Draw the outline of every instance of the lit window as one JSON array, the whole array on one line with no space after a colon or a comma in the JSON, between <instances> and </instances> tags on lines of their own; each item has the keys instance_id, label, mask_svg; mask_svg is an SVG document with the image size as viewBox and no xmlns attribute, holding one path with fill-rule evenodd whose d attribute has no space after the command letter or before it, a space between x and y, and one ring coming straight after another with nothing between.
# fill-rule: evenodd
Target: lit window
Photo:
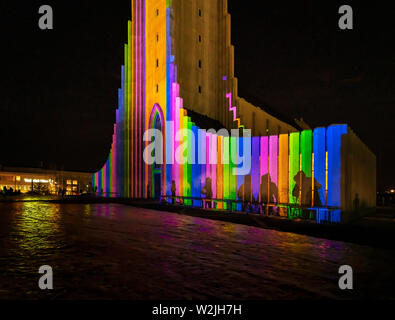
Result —
<instances>
[{"instance_id":1,"label":"lit window","mask_svg":"<svg viewBox=\"0 0 395 320\"><path fill-rule=\"evenodd\" d=\"M72 183L72 181L71 180L67 180L67 185L71 185Z\"/></svg>"},{"instance_id":2,"label":"lit window","mask_svg":"<svg viewBox=\"0 0 395 320\"><path fill-rule=\"evenodd\" d=\"M16 179L16 181L19 181L17 182L21 181L21 177L19 176L17 176Z\"/></svg>"},{"instance_id":3,"label":"lit window","mask_svg":"<svg viewBox=\"0 0 395 320\"><path fill-rule=\"evenodd\" d=\"M74 180L73 183L73 185L78 185L78 181L76 180Z\"/></svg>"}]
</instances>

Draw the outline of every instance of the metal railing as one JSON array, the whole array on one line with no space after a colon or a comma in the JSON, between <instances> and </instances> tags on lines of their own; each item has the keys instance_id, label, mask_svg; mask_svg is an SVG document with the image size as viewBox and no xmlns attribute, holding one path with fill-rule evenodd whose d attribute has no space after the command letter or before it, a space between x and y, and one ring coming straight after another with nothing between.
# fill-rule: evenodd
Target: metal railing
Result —
<instances>
[{"instance_id":1,"label":"metal railing","mask_svg":"<svg viewBox=\"0 0 395 320\"><path fill-rule=\"evenodd\" d=\"M339 207L328 206L324 207L312 207L307 205L303 205L286 203L274 203L254 202L230 199L212 199L197 197L190 197L167 195L161 195L161 202L164 201L168 204L177 204L186 207L195 207L204 209L221 210L225 210L229 212L248 212L267 215L268 216L285 216L290 219L314 220L320 223L324 222L333 223L341 223L341 211ZM218 208L219 203L225 204L225 208Z\"/></svg>"}]
</instances>

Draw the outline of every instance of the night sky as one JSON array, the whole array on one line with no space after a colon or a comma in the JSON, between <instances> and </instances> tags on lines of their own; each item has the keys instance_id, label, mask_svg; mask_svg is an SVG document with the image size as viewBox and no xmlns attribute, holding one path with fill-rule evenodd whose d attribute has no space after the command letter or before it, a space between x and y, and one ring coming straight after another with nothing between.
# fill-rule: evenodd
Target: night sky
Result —
<instances>
[{"instance_id":1,"label":"night sky","mask_svg":"<svg viewBox=\"0 0 395 320\"><path fill-rule=\"evenodd\" d=\"M394 127L395 111L395 51L393 11L388 1L370 1L362 5L362 1L259 1L229 0L229 10L232 15L232 42L235 46L236 75L239 79L239 95L283 118L303 117L312 127L328 125L334 123L347 123L377 156L379 188L395 186L395 170L393 165L395 141ZM120 69L123 62L123 45L127 38L126 27L130 14L130 2L126 0L114 2L99 2L91 0L47 1L17 1L5 0L0 3L1 67L0 78L0 129L2 144L0 156L0 163L4 165L37 166L41 161L47 166L56 166L71 170L95 171L105 162L110 146L117 103L117 90L120 85ZM345 3L353 6L355 19L354 31L341 31L338 27L338 8ZM44 4L52 5L54 12L54 30L41 31L38 27L38 8Z\"/></svg>"}]
</instances>

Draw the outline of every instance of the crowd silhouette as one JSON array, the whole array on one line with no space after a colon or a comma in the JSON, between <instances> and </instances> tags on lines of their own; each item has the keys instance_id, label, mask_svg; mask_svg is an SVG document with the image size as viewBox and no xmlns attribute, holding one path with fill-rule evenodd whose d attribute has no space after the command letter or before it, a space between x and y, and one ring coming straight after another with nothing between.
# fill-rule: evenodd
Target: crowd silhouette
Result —
<instances>
[{"instance_id":1,"label":"crowd silhouette","mask_svg":"<svg viewBox=\"0 0 395 320\"><path fill-rule=\"evenodd\" d=\"M8 190L6 186L5 185L1 191L3 197L10 196L19 195L21 194L21 190L14 190L11 186Z\"/></svg>"},{"instance_id":2,"label":"crowd silhouette","mask_svg":"<svg viewBox=\"0 0 395 320\"><path fill-rule=\"evenodd\" d=\"M274 182L269 174L265 174L261 178L259 189L259 194L260 196L255 199L253 191L252 176L248 175L244 176L243 182L237 191L237 202L241 207L242 211L247 211L251 212L256 211L262 211L264 207L271 207L274 205L279 204L279 192L277 184ZM292 196L294 197L295 203L304 206L311 206L318 207L323 206L320 195L321 185L315 178L307 177L303 171L299 171L293 178L295 185L292 191ZM203 207L210 209L217 206L212 205L221 200L213 199L213 182L211 177L206 177L205 184L201 191L203 202ZM173 179L171 186L172 204L176 204L176 184ZM282 203L282 205L287 205L287 203ZM183 203L182 198L180 203Z\"/></svg>"}]
</instances>

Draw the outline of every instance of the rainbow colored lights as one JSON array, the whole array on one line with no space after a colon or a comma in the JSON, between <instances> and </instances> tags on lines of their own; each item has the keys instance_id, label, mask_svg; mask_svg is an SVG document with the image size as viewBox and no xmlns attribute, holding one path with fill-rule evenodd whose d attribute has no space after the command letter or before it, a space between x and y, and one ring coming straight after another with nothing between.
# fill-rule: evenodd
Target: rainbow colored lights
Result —
<instances>
[{"instance_id":1,"label":"rainbow colored lights","mask_svg":"<svg viewBox=\"0 0 395 320\"><path fill-rule=\"evenodd\" d=\"M173 202L172 197L184 197L182 204L232 210L245 210L248 202L255 206L259 203L266 204L321 208L341 205L340 192L341 149L342 135L347 134L347 125L338 125L286 134L257 137L231 137L203 130L194 123L184 107L177 78L177 69L171 46L170 17L171 1L132 0L132 20L128 24L128 42L125 46L125 61L121 71L122 84L118 94L119 100L111 150L108 159L102 169L94 175L93 184L98 194L108 197L141 198L160 198L167 195L166 201ZM146 164L143 160L143 153L149 142L143 140L144 132L153 128L160 130L163 136L163 163ZM238 128L244 128L237 116L237 108L232 106L232 92L224 92L229 102L229 111ZM164 16L156 17L156 7L161 12L167 12ZM325 219L326 210L319 210L320 219ZM248 149L251 151L251 163L246 163ZM240 169L244 174L235 175L235 169ZM237 158L244 159L244 163L237 162ZM158 68L157 60L163 62Z\"/></svg>"}]
</instances>

